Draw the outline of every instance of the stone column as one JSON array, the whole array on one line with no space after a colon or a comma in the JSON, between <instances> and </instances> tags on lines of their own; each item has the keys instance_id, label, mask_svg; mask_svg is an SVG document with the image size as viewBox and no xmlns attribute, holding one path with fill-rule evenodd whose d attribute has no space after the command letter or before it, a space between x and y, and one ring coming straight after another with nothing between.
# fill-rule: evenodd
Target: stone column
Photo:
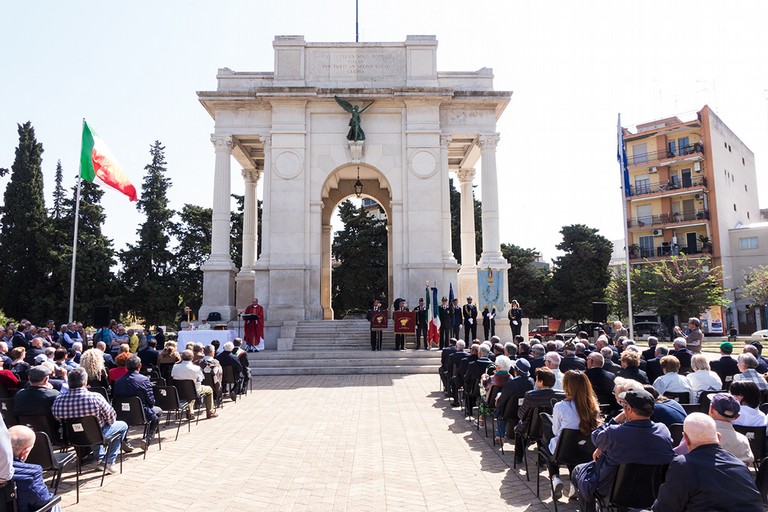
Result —
<instances>
[{"instance_id":1,"label":"stone column","mask_svg":"<svg viewBox=\"0 0 768 512\"><path fill-rule=\"evenodd\" d=\"M442 257L443 263L456 265L456 260L453 254L452 250L450 200L449 161L449 145L452 137L449 135L441 135L440 139L441 149L441 185L442 211L442 239L443 237Z\"/></svg>"},{"instance_id":2,"label":"stone column","mask_svg":"<svg viewBox=\"0 0 768 512\"><path fill-rule=\"evenodd\" d=\"M331 264L332 224L322 224L321 251L321 304L323 308L323 319L330 320L334 317L332 306L332 290L331 286L332 272Z\"/></svg>"},{"instance_id":3,"label":"stone column","mask_svg":"<svg viewBox=\"0 0 768 512\"><path fill-rule=\"evenodd\" d=\"M457 174L460 182L461 204L461 255L462 263L459 272L458 285L459 283L458 297L463 305L466 296L471 295L477 299L477 267L475 251L475 240L474 201L472 187L475 170L471 169L460 169Z\"/></svg>"},{"instance_id":4,"label":"stone column","mask_svg":"<svg viewBox=\"0 0 768 512\"><path fill-rule=\"evenodd\" d=\"M245 183L243 225L241 268L236 277L236 305L239 311L244 310L251 302L254 295L254 281L255 275L253 269L256 259L257 237L257 203L256 190L260 174L258 170L254 168L242 169L241 173Z\"/></svg>"},{"instance_id":5,"label":"stone column","mask_svg":"<svg viewBox=\"0 0 768 512\"><path fill-rule=\"evenodd\" d=\"M237 314L235 306L235 276L236 268L231 260L229 249L230 225L230 200L231 186L230 163L232 147L232 136L215 134L210 137L216 152L213 193L211 254L202 267L204 274L202 307L199 312L199 318L206 318L210 312L220 313L223 323L235 318Z\"/></svg>"},{"instance_id":6,"label":"stone column","mask_svg":"<svg viewBox=\"0 0 768 512\"><path fill-rule=\"evenodd\" d=\"M499 134L491 134L479 136L479 143L481 150L481 163L482 215L483 249L480 261L480 266L487 266L504 265L508 262L503 258L500 248L499 219L498 190L496 159L496 148L499 138Z\"/></svg>"}]
</instances>

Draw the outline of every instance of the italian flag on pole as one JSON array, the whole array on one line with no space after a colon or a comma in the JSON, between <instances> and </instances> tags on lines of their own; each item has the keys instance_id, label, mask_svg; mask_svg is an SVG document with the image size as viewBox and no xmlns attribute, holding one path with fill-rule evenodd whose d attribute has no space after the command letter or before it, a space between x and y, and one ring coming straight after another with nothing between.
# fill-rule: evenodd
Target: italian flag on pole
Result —
<instances>
[{"instance_id":1,"label":"italian flag on pole","mask_svg":"<svg viewBox=\"0 0 768 512\"><path fill-rule=\"evenodd\" d=\"M428 314L428 341L430 345L433 344L439 345L440 337L439 331L441 323L439 316L437 300L437 287L431 287L431 295L429 287L426 288L426 299Z\"/></svg>"},{"instance_id":2,"label":"italian flag on pole","mask_svg":"<svg viewBox=\"0 0 768 512\"><path fill-rule=\"evenodd\" d=\"M107 146L85 121L83 121L82 147L81 151L80 174L81 178L92 183L96 177L102 182L126 195L132 201L138 201L136 190Z\"/></svg>"}]
</instances>

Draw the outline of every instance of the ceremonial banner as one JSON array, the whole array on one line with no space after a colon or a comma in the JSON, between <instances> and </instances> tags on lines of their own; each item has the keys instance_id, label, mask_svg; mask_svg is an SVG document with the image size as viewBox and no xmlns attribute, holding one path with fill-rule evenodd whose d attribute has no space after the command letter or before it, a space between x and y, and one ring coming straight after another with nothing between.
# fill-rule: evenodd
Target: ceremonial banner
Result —
<instances>
[{"instance_id":1,"label":"ceremonial banner","mask_svg":"<svg viewBox=\"0 0 768 512\"><path fill-rule=\"evenodd\" d=\"M416 326L416 312L412 311L396 311L394 314L394 334L414 334Z\"/></svg>"},{"instance_id":2,"label":"ceremonial banner","mask_svg":"<svg viewBox=\"0 0 768 512\"><path fill-rule=\"evenodd\" d=\"M482 309L487 306L490 310L495 307L498 312L504 310L502 287L504 281L502 273L507 271L503 269L493 269L489 267L485 269L478 269L478 290L479 296L476 303L478 308Z\"/></svg>"},{"instance_id":3,"label":"ceremonial banner","mask_svg":"<svg viewBox=\"0 0 768 512\"><path fill-rule=\"evenodd\" d=\"M387 309L383 311L371 311L369 312L371 320L371 330L383 330L387 329L388 325L388 314Z\"/></svg>"}]
</instances>

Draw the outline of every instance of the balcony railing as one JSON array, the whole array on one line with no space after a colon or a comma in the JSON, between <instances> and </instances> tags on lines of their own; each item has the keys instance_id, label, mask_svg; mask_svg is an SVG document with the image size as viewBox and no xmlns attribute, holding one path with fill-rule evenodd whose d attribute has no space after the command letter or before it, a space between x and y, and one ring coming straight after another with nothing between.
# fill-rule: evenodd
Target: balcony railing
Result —
<instances>
[{"instance_id":1,"label":"balcony railing","mask_svg":"<svg viewBox=\"0 0 768 512\"><path fill-rule=\"evenodd\" d=\"M675 151L671 151L667 149L661 150L655 152L643 153L632 156L628 158L628 164L630 165L645 164L667 159L671 159L676 157L685 156L697 153L703 153L703 146L699 141L691 145L684 146Z\"/></svg>"},{"instance_id":2,"label":"balcony railing","mask_svg":"<svg viewBox=\"0 0 768 512\"><path fill-rule=\"evenodd\" d=\"M697 220L709 220L709 210L698 210L696 211L688 211L676 213L666 213L655 215L632 218L627 219L627 224L629 228L652 226L676 223L689 222Z\"/></svg>"},{"instance_id":3,"label":"balcony railing","mask_svg":"<svg viewBox=\"0 0 768 512\"><path fill-rule=\"evenodd\" d=\"M660 183L644 185L638 185L630 186L630 192L631 196L638 196L662 192L666 192L678 190L683 190L691 188L707 187L707 178L702 176L682 181L678 180L665 183Z\"/></svg>"},{"instance_id":4,"label":"balcony railing","mask_svg":"<svg viewBox=\"0 0 768 512\"><path fill-rule=\"evenodd\" d=\"M669 256L683 254L690 255L703 253L702 248L699 244L690 247L683 245L673 246L669 245L653 248L640 248L635 252L630 254L630 259L640 259Z\"/></svg>"}]
</instances>

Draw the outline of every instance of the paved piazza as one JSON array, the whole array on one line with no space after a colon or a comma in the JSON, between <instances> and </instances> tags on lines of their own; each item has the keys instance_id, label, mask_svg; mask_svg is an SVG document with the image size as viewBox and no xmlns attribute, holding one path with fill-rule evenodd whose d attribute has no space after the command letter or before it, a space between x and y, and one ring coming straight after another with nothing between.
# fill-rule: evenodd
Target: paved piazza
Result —
<instances>
[{"instance_id":1,"label":"paved piazza","mask_svg":"<svg viewBox=\"0 0 768 512\"><path fill-rule=\"evenodd\" d=\"M102 489L98 487L100 473L92 470L84 475L88 481L82 484L80 505L75 505L74 472L66 472L59 490L66 510L92 512L121 510L172 511L340 511L359 512L390 511L544 511L553 509L547 480L541 478L543 503L535 497L535 478L526 483L524 470L511 470L513 454L508 450L503 456L482 431L476 432L438 391L439 378L435 375L380 375L255 377L253 393L234 404L227 403L217 419L202 420L189 434L184 426L177 442L172 439L176 428L164 430L162 452L153 444L145 461L139 449L126 457L123 475L108 476ZM560 511L577 509L561 500ZM131 438L138 439L133 428Z\"/></svg>"}]
</instances>

